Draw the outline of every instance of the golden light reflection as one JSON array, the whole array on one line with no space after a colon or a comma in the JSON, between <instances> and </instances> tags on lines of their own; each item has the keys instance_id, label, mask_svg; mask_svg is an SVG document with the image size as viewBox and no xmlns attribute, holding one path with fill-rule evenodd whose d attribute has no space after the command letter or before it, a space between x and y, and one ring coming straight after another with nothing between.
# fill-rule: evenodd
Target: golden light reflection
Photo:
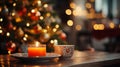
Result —
<instances>
[{"instance_id":1,"label":"golden light reflection","mask_svg":"<svg viewBox=\"0 0 120 67\"><path fill-rule=\"evenodd\" d=\"M10 15L15 16L15 13L14 12Z\"/></svg>"},{"instance_id":2,"label":"golden light reflection","mask_svg":"<svg viewBox=\"0 0 120 67\"><path fill-rule=\"evenodd\" d=\"M105 27L104 24L94 24L93 27L94 30L104 30Z\"/></svg>"},{"instance_id":3,"label":"golden light reflection","mask_svg":"<svg viewBox=\"0 0 120 67\"><path fill-rule=\"evenodd\" d=\"M48 6L48 4L44 4L44 8L47 8Z\"/></svg>"},{"instance_id":4,"label":"golden light reflection","mask_svg":"<svg viewBox=\"0 0 120 67\"><path fill-rule=\"evenodd\" d=\"M9 31L8 33L7 31L6 36L8 36L9 38L10 34Z\"/></svg>"},{"instance_id":5,"label":"golden light reflection","mask_svg":"<svg viewBox=\"0 0 120 67\"><path fill-rule=\"evenodd\" d=\"M71 15L72 11L70 9L66 9L65 13L68 15Z\"/></svg>"},{"instance_id":6,"label":"golden light reflection","mask_svg":"<svg viewBox=\"0 0 120 67\"><path fill-rule=\"evenodd\" d=\"M13 27L13 30L16 30L16 27Z\"/></svg>"},{"instance_id":7,"label":"golden light reflection","mask_svg":"<svg viewBox=\"0 0 120 67\"><path fill-rule=\"evenodd\" d=\"M3 33L3 30L0 30L0 33Z\"/></svg>"},{"instance_id":8,"label":"golden light reflection","mask_svg":"<svg viewBox=\"0 0 120 67\"><path fill-rule=\"evenodd\" d=\"M40 20L43 20L45 18L42 16L40 16Z\"/></svg>"},{"instance_id":9,"label":"golden light reflection","mask_svg":"<svg viewBox=\"0 0 120 67\"><path fill-rule=\"evenodd\" d=\"M80 25L76 25L75 29L76 27L76 30L80 31L82 28L82 26Z\"/></svg>"},{"instance_id":10,"label":"golden light reflection","mask_svg":"<svg viewBox=\"0 0 120 67\"><path fill-rule=\"evenodd\" d=\"M72 20L68 20L67 23L68 26L73 26L73 21Z\"/></svg>"},{"instance_id":11,"label":"golden light reflection","mask_svg":"<svg viewBox=\"0 0 120 67\"><path fill-rule=\"evenodd\" d=\"M55 28L53 28L53 32L56 32L58 30Z\"/></svg>"},{"instance_id":12,"label":"golden light reflection","mask_svg":"<svg viewBox=\"0 0 120 67\"><path fill-rule=\"evenodd\" d=\"M27 41L27 38L25 37L22 38L24 39L22 40Z\"/></svg>"},{"instance_id":13,"label":"golden light reflection","mask_svg":"<svg viewBox=\"0 0 120 67\"><path fill-rule=\"evenodd\" d=\"M87 3L85 4L86 8L91 8L93 6L89 3Z\"/></svg>"},{"instance_id":14,"label":"golden light reflection","mask_svg":"<svg viewBox=\"0 0 120 67\"><path fill-rule=\"evenodd\" d=\"M49 13L47 13L46 16L48 17L52 14Z\"/></svg>"},{"instance_id":15,"label":"golden light reflection","mask_svg":"<svg viewBox=\"0 0 120 67\"><path fill-rule=\"evenodd\" d=\"M26 23L26 26L29 27L30 25L30 23Z\"/></svg>"},{"instance_id":16,"label":"golden light reflection","mask_svg":"<svg viewBox=\"0 0 120 67\"><path fill-rule=\"evenodd\" d=\"M58 23L56 26L55 24L55 28L59 28L59 27Z\"/></svg>"},{"instance_id":17,"label":"golden light reflection","mask_svg":"<svg viewBox=\"0 0 120 67\"><path fill-rule=\"evenodd\" d=\"M112 21L110 24L109 22L109 27L113 29L115 26L115 25Z\"/></svg>"},{"instance_id":18,"label":"golden light reflection","mask_svg":"<svg viewBox=\"0 0 120 67\"><path fill-rule=\"evenodd\" d=\"M0 22L4 21L3 20L3 18L0 18Z\"/></svg>"},{"instance_id":19,"label":"golden light reflection","mask_svg":"<svg viewBox=\"0 0 120 67\"><path fill-rule=\"evenodd\" d=\"M13 3L14 8L16 5L16 3Z\"/></svg>"},{"instance_id":20,"label":"golden light reflection","mask_svg":"<svg viewBox=\"0 0 120 67\"><path fill-rule=\"evenodd\" d=\"M75 3L71 2L70 5L71 8L75 8L76 7Z\"/></svg>"},{"instance_id":21,"label":"golden light reflection","mask_svg":"<svg viewBox=\"0 0 120 67\"><path fill-rule=\"evenodd\" d=\"M1 29L2 29L1 25L0 28Z\"/></svg>"}]
</instances>

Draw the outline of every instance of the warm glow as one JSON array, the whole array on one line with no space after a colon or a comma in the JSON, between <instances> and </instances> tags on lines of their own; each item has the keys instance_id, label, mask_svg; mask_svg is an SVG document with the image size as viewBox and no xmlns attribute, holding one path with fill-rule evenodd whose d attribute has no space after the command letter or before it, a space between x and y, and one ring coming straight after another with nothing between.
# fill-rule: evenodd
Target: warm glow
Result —
<instances>
[{"instance_id":1,"label":"warm glow","mask_svg":"<svg viewBox=\"0 0 120 67\"><path fill-rule=\"evenodd\" d=\"M68 20L67 23L68 26L73 26L73 21L72 20Z\"/></svg>"},{"instance_id":2,"label":"warm glow","mask_svg":"<svg viewBox=\"0 0 120 67\"><path fill-rule=\"evenodd\" d=\"M38 5L41 5L41 1L38 1Z\"/></svg>"},{"instance_id":3,"label":"warm glow","mask_svg":"<svg viewBox=\"0 0 120 67\"><path fill-rule=\"evenodd\" d=\"M112 27L112 30L115 26L115 24L111 22L109 25L111 29Z\"/></svg>"},{"instance_id":4,"label":"warm glow","mask_svg":"<svg viewBox=\"0 0 120 67\"><path fill-rule=\"evenodd\" d=\"M53 39L52 41L51 39L50 43L54 43Z\"/></svg>"},{"instance_id":5,"label":"warm glow","mask_svg":"<svg viewBox=\"0 0 120 67\"><path fill-rule=\"evenodd\" d=\"M0 30L0 34L1 33L4 31Z\"/></svg>"},{"instance_id":6,"label":"warm glow","mask_svg":"<svg viewBox=\"0 0 120 67\"><path fill-rule=\"evenodd\" d=\"M13 30L16 30L16 27L13 27Z\"/></svg>"},{"instance_id":7,"label":"warm glow","mask_svg":"<svg viewBox=\"0 0 120 67\"><path fill-rule=\"evenodd\" d=\"M31 12L34 13L35 13L35 9L32 9Z\"/></svg>"},{"instance_id":8,"label":"warm glow","mask_svg":"<svg viewBox=\"0 0 120 67\"><path fill-rule=\"evenodd\" d=\"M21 18L19 16L17 19L16 17L16 22L21 22Z\"/></svg>"},{"instance_id":9,"label":"warm glow","mask_svg":"<svg viewBox=\"0 0 120 67\"><path fill-rule=\"evenodd\" d=\"M84 15L83 11L85 10L82 10L82 8L78 6L78 7L75 8L75 10L73 10L73 15L75 16L79 16Z\"/></svg>"},{"instance_id":10,"label":"warm glow","mask_svg":"<svg viewBox=\"0 0 120 67\"><path fill-rule=\"evenodd\" d=\"M38 48L40 44L37 40L35 43L36 48L37 46Z\"/></svg>"},{"instance_id":11,"label":"warm glow","mask_svg":"<svg viewBox=\"0 0 120 67\"><path fill-rule=\"evenodd\" d=\"M26 14L29 16L31 16L31 13Z\"/></svg>"},{"instance_id":12,"label":"warm glow","mask_svg":"<svg viewBox=\"0 0 120 67\"><path fill-rule=\"evenodd\" d=\"M48 4L44 4L44 7L47 8L48 6Z\"/></svg>"},{"instance_id":13,"label":"warm glow","mask_svg":"<svg viewBox=\"0 0 120 67\"><path fill-rule=\"evenodd\" d=\"M1 25L0 28L1 29L2 29Z\"/></svg>"},{"instance_id":14,"label":"warm glow","mask_svg":"<svg viewBox=\"0 0 120 67\"><path fill-rule=\"evenodd\" d=\"M52 14L49 13L47 13L46 16L48 17Z\"/></svg>"},{"instance_id":15,"label":"warm glow","mask_svg":"<svg viewBox=\"0 0 120 67\"><path fill-rule=\"evenodd\" d=\"M27 38L25 37L22 38L24 39L22 40L27 41Z\"/></svg>"},{"instance_id":16,"label":"warm glow","mask_svg":"<svg viewBox=\"0 0 120 67\"><path fill-rule=\"evenodd\" d=\"M16 5L16 3L13 3L14 8Z\"/></svg>"},{"instance_id":17,"label":"warm glow","mask_svg":"<svg viewBox=\"0 0 120 67\"><path fill-rule=\"evenodd\" d=\"M91 8L92 7L90 3L86 3L85 7L86 5L86 8Z\"/></svg>"},{"instance_id":18,"label":"warm glow","mask_svg":"<svg viewBox=\"0 0 120 67\"><path fill-rule=\"evenodd\" d=\"M70 7L73 8L77 7L76 6L75 3L71 2L73 3L70 3Z\"/></svg>"},{"instance_id":19,"label":"warm glow","mask_svg":"<svg viewBox=\"0 0 120 67\"><path fill-rule=\"evenodd\" d=\"M53 32L56 32L58 30L55 28L53 28Z\"/></svg>"},{"instance_id":20,"label":"warm glow","mask_svg":"<svg viewBox=\"0 0 120 67\"><path fill-rule=\"evenodd\" d=\"M10 33L8 32L7 31L6 36L10 36Z\"/></svg>"},{"instance_id":21,"label":"warm glow","mask_svg":"<svg viewBox=\"0 0 120 67\"><path fill-rule=\"evenodd\" d=\"M45 18L42 16L40 16L40 20L43 20Z\"/></svg>"},{"instance_id":22,"label":"warm glow","mask_svg":"<svg viewBox=\"0 0 120 67\"><path fill-rule=\"evenodd\" d=\"M56 38L54 41L54 45L58 45L58 40Z\"/></svg>"},{"instance_id":23,"label":"warm glow","mask_svg":"<svg viewBox=\"0 0 120 67\"><path fill-rule=\"evenodd\" d=\"M76 25L75 29L76 27L76 30L81 30L82 29L81 25Z\"/></svg>"},{"instance_id":24,"label":"warm glow","mask_svg":"<svg viewBox=\"0 0 120 67\"><path fill-rule=\"evenodd\" d=\"M0 22L4 21L3 20L3 18L0 18Z\"/></svg>"},{"instance_id":25,"label":"warm glow","mask_svg":"<svg viewBox=\"0 0 120 67\"><path fill-rule=\"evenodd\" d=\"M65 11L67 15L71 15L71 13L72 13L70 9L68 9Z\"/></svg>"},{"instance_id":26,"label":"warm glow","mask_svg":"<svg viewBox=\"0 0 120 67\"><path fill-rule=\"evenodd\" d=\"M2 9L0 6L0 11L1 13Z\"/></svg>"},{"instance_id":27,"label":"warm glow","mask_svg":"<svg viewBox=\"0 0 120 67\"><path fill-rule=\"evenodd\" d=\"M15 13L13 11L12 16L15 16Z\"/></svg>"},{"instance_id":28,"label":"warm glow","mask_svg":"<svg viewBox=\"0 0 120 67\"><path fill-rule=\"evenodd\" d=\"M26 26L29 27L30 25L30 23L26 23Z\"/></svg>"},{"instance_id":29,"label":"warm glow","mask_svg":"<svg viewBox=\"0 0 120 67\"><path fill-rule=\"evenodd\" d=\"M26 35L25 33L25 37L28 37L27 33Z\"/></svg>"},{"instance_id":30,"label":"warm glow","mask_svg":"<svg viewBox=\"0 0 120 67\"><path fill-rule=\"evenodd\" d=\"M43 29L43 32L46 33L48 31L45 29Z\"/></svg>"},{"instance_id":31,"label":"warm glow","mask_svg":"<svg viewBox=\"0 0 120 67\"><path fill-rule=\"evenodd\" d=\"M58 23L57 25L55 25L56 28L60 28L59 27Z\"/></svg>"},{"instance_id":32,"label":"warm glow","mask_svg":"<svg viewBox=\"0 0 120 67\"><path fill-rule=\"evenodd\" d=\"M104 30L105 27L104 24L94 24L93 26L94 30Z\"/></svg>"}]
</instances>

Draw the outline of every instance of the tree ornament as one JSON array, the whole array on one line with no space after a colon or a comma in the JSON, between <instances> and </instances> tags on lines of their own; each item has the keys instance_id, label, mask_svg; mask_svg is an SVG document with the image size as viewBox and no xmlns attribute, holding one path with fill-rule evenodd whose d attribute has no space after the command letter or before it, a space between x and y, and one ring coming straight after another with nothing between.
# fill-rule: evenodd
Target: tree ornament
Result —
<instances>
[{"instance_id":1,"label":"tree ornament","mask_svg":"<svg viewBox=\"0 0 120 67\"><path fill-rule=\"evenodd\" d=\"M41 43L45 43L49 41L48 40L50 39L50 34L48 33L41 33L40 38L39 39Z\"/></svg>"},{"instance_id":2,"label":"tree ornament","mask_svg":"<svg viewBox=\"0 0 120 67\"><path fill-rule=\"evenodd\" d=\"M17 37L21 37L20 38L24 36L24 32L23 32L22 28L18 28L16 32Z\"/></svg>"},{"instance_id":3,"label":"tree ornament","mask_svg":"<svg viewBox=\"0 0 120 67\"><path fill-rule=\"evenodd\" d=\"M40 33L42 29L42 28L38 23L34 28L34 32L36 33Z\"/></svg>"},{"instance_id":4,"label":"tree ornament","mask_svg":"<svg viewBox=\"0 0 120 67\"><path fill-rule=\"evenodd\" d=\"M13 29L13 25L10 21L10 24L9 22L7 26L9 30L12 30Z\"/></svg>"},{"instance_id":5,"label":"tree ornament","mask_svg":"<svg viewBox=\"0 0 120 67\"><path fill-rule=\"evenodd\" d=\"M16 44L14 42L10 41L6 43L6 49L7 49L9 54L12 52L14 52L16 48Z\"/></svg>"}]
</instances>

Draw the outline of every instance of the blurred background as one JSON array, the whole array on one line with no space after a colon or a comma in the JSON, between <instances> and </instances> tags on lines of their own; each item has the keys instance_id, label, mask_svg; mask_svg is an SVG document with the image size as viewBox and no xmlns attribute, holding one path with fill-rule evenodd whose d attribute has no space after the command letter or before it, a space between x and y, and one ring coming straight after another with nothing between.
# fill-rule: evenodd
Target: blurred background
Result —
<instances>
[{"instance_id":1,"label":"blurred background","mask_svg":"<svg viewBox=\"0 0 120 67\"><path fill-rule=\"evenodd\" d=\"M76 49L81 51L86 50L95 50L113 52L119 52L120 50L120 12L119 5L120 1L118 0L59 0L61 1L53 0L42 0L48 2L53 5L52 6L53 9L49 9L49 11L53 11L54 10L57 14L58 15L56 16L60 18L56 20L58 21L62 28L62 34L64 35L60 36L64 39L65 38L68 43L69 44L74 44ZM14 26L20 27L20 26L16 24L14 23L7 23L12 20L10 20L10 15L13 15L10 11L12 12L16 12L19 10L19 15L21 16L17 16L17 17L18 24L21 19L18 17L22 17L24 16L20 14L24 14L25 10L30 7L34 7L36 6L29 5L29 7L27 7L25 6L25 9L23 7L23 12L20 12L21 11L19 8L14 10L15 6L20 7L19 5L16 5L17 1L17 0L6 0L4 1L0 1L1 4L0 9L1 14L0 21L1 22L0 25L0 47L1 52L0 53L6 53L5 51L7 48L6 45L15 43L23 44L23 40L25 43L26 39L25 38L22 40L20 42L13 39L9 38L11 29L10 28L17 30L17 34L18 33L20 33L22 29L22 31L24 30L22 25L20 29L19 27L16 29ZM38 30L39 26L35 26L33 30L31 27L32 30L27 30L27 32L36 34L36 33L41 32ZM47 43L48 44L48 42L44 42L47 40L44 38L47 36L49 37L47 38L50 42L49 43L50 44L52 39L50 39L48 34L46 34L44 35L46 36L38 40L43 43ZM22 38L25 34L19 34L15 35L12 35L12 37L18 36L22 36ZM9 20L7 21L3 21L3 17L6 17L7 14L7 19L9 16ZM8 28L7 28L9 32L3 31L3 30L7 29L4 27L10 27ZM37 20L32 17L34 16L31 16L32 20L32 22ZM26 5L28 0L21 5L21 6L24 5ZM50 6L44 6L44 8L48 7L50 8ZM34 29L37 31L38 32L33 32ZM7 6L10 6L10 4L14 5L10 7ZM6 24L1 23L3 22L6 22ZM19 45L15 45L18 47L17 50L19 47ZM38 1L42 1L40 0L35 0ZM41 9L41 10L45 11L44 10L44 9ZM11 10L8 12L7 11L7 10ZM48 29L49 28L44 28L44 29ZM35 25L35 24L37 25L37 23L33 24ZM50 32L50 34L54 34L52 33ZM18 39L21 37L17 37ZM41 39L45 39L45 40L41 40ZM47 9L46 10L45 8L46 12L48 8ZM29 13L28 10L27 13ZM47 16L49 15L48 13ZM14 17L15 18L16 20L16 17ZM40 21L42 18L41 16L41 18ZM25 17L24 19L26 19ZM47 21L49 21L48 19ZM49 23L51 23L50 21ZM42 30L43 32L43 28ZM6 48L4 48L5 46ZM11 14L8 14L9 13ZM28 25L29 27L29 24ZM3 27L5 28L2 28ZM26 28L25 30L26 31ZM12 40L12 43L11 42ZM60 43L61 45L61 42Z\"/></svg>"}]
</instances>

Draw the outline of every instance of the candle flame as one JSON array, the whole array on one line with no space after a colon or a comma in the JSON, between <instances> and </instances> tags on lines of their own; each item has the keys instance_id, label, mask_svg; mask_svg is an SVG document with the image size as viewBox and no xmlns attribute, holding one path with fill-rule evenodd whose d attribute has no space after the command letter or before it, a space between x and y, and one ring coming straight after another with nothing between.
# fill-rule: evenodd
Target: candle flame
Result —
<instances>
[{"instance_id":1,"label":"candle flame","mask_svg":"<svg viewBox=\"0 0 120 67\"><path fill-rule=\"evenodd\" d=\"M38 47L40 43L39 43L37 40L35 44L36 46L37 47Z\"/></svg>"}]
</instances>

